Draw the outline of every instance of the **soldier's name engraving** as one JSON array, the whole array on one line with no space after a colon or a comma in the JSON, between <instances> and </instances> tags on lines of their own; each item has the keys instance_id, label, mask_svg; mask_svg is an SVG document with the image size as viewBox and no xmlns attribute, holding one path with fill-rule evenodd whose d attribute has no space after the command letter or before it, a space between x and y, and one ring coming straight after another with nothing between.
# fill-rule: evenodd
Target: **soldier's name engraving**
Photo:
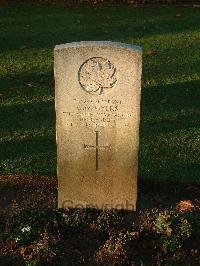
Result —
<instances>
[{"instance_id":1,"label":"soldier's name engraving","mask_svg":"<svg viewBox=\"0 0 200 266\"><path fill-rule=\"evenodd\" d=\"M133 115L131 113L123 112L121 109L122 104L122 100L114 99L105 99L97 100L89 99L91 100L79 99L74 99L74 106L73 111L63 111L63 114L65 114L67 121L67 125L74 126L74 125L78 125L82 127L92 126L109 127L117 127L118 122L122 121L127 119L125 118L129 118ZM124 126L128 126L128 124L125 120ZM120 123L120 126L124 125L122 124Z\"/></svg>"},{"instance_id":2,"label":"soldier's name engraving","mask_svg":"<svg viewBox=\"0 0 200 266\"><path fill-rule=\"evenodd\" d=\"M118 110L118 106L116 105L112 105L108 106L77 106L77 110L80 111L116 111Z\"/></svg>"}]
</instances>

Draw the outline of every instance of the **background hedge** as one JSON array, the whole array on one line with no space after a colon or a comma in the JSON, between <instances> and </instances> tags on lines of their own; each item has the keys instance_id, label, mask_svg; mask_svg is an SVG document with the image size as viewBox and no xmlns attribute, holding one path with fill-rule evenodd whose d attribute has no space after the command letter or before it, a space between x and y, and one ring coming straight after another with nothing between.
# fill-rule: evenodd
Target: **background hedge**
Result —
<instances>
[{"instance_id":1,"label":"background hedge","mask_svg":"<svg viewBox=\"0 0 200 266\"><path fill-rule=\"evenodd\" d=\"M1 3L14 2L32 2L51 3L62 3L68 5L90 4L101 4L105 3L110 4L131 4L135 5L154 4L177 4L194 5L194 4L198 5L200 4L200 0L0 0L0 5Z\"/></svg>"}]
</instances>

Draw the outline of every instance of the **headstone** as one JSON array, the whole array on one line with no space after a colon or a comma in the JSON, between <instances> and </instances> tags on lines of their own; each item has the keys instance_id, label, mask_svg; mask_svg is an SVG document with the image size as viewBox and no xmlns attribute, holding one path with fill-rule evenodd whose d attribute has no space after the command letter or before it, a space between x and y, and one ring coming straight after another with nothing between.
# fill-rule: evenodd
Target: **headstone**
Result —
<instances>
[{"instance_id":1,"label":"headstone","mask_svg":"<svg viewBox=\"0 0 200 266\"><path fill-rule=\"evenodd\" d=\"M78 42L59 45L55 47L56 114L57 142L57 163L58 185L58 208L79 208L116 209L135 210L137 195L137 176L139 133L140 105L142 56L141 47L113 42Z\"/></svg>"}]
</instances>

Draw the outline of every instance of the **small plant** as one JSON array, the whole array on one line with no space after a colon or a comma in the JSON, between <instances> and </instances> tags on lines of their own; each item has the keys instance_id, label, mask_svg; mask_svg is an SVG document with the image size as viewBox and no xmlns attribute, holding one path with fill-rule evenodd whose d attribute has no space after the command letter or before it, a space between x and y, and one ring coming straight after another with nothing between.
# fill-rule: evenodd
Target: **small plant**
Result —
<instances>
[{"instance_id":1,"label":"small plant","mask_svg":"<svg viewBox=\"0 0 200 266\"><path fill-rule=\"evenodd\" d=\"M163 250L166 254L175 252L177 250L181 248L181 244L178 236L174 235L169 235L171 236L161 236L160 240L162 247Z\"/></svg>"},{"instance_id":2,"label":"small plant","mask_svg":"<svg viewBox=\"0 0 200 266\"><path fill-rule=\"evenodd\" d=\"M158 234L171 235L172 229L170 227L171 223L170 216L166 211L162 213L160 213L158 214L158 218L157 216L155 223L154 221L155 229Z\"/></svg>"},{"instance_id":3,"label":"small plant","mask_svg":"<svg viewBox=\"0 0 200 266\"><path fill-rule=\"evenodd\" d=\"M183 244L184 240L190 237L192 231L191 230L191 226L187 219L182 217L181 214L178 213L174 211L168 211L170 212L164 211L166 212L159 213L157 218L156 219L154 224L156 232L160 235L160 240L162 247L163 251L166 253L171 253L181 249Z\"/></svg>"},{"instance_id":4,"label":"small plant","mask_svg":"<svg viewBox=\"0 0 200 266\"><path fill-rule=\"evenodd\" d=\"M130 252L130 245L132 237L128 232L119 232L119 234L110 234L109 238L100 248L96 254L95 259L97 263L100 263L108 265L120 265L123 263L125 263L129 256Z\"/></svg>"},{"instance_id":5,"label":"small plant","mask_svg":"<svg viewBox=\"0 0 200 266\"><path fill-rule=\"evenodd\" d=\"M181 218L179 226L179 235L186 239L190 237L192 232L192 228L190 224L186 218Z\"/></svg>"},{"instance_id":6,"label":"small plant","mask_svg":"<svg viewBox=\"0 0 200 266\"><path fill-rule=\"evenodd\" d=\"M25 266L37 266L37 261L33 260L29 262L27 262L26 261Z\"/></svg>"}]
</instances>

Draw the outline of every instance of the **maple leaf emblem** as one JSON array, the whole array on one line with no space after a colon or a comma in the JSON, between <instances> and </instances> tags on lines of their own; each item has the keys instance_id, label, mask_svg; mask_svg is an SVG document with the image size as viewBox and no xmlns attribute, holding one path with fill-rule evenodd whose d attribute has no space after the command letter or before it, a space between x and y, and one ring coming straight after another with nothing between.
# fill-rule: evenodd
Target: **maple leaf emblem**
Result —
<instances>
[{"instance_id":1,"label":"maple leaf emblem","mask_svg":"<svg viewBox=\"0 0 200 266\"><path fill-rule=\"evenodd\" d=\"M89 93L96 94L104 94L112 88L113 88L117 81L116 69L112 63L107 59L106 59L99 57L94 57L84 62L79 71L79 81L83 89Z\"/></svg>"}]
</instances>

